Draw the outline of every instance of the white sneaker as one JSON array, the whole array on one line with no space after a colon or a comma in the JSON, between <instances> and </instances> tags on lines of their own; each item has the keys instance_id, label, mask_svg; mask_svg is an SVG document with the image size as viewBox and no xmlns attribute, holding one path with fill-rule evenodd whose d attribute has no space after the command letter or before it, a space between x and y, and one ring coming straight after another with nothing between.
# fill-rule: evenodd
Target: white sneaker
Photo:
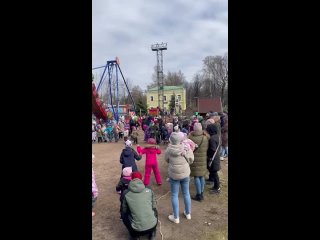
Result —
<instances>
[{"instance_id":1,"label":"white sneaker","mask_svg":"<svg viewBox=\"0 0 320 240\"><path fill-rule=\"evenodd\" d=\"M168 217L170 221L176 223L177 225L180 221L179 220L179 218L174 218L174 215L169 215Z\"/></svg>"},{"instance_id":2,"label":"white sneaker","mask_svg":"<svg viewBox=\"0 0 320 240\"><path fill-rule=\"evenodd\" d=\"M223 161L224 159L224 157L220 157L220 160Z\"/></svg>"},{"instance_id":3,"label":"white sneaker","mask_svg":"<svg viewBox=\"0 0 320 240\"><path fill-rule=\"evenodd\" d=\"M185 217L189 220L191 219L191 214L186 214L185 211L183 213Z\"/></svg>"}]
</instances>

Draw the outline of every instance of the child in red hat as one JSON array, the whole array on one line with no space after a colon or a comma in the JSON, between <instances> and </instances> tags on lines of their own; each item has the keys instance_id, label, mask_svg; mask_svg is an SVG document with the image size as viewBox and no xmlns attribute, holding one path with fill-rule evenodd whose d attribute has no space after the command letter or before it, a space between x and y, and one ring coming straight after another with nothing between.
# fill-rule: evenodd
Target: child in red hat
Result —
<instances>
[{"instance_id":1,"label":"child in red hat","mask_svg":"<svg viewBox=\"0 0 320 240\"><path fill-rule=\"evenodd\" d=\"M156 140L153 138L149 138L147 142L148 144L145 148L141 148L138 144L137 149L137 151L139 155L146 154L145 172L144 181L145 186L148 186L150 181L151 170L153 170L157 184L161 186L162 182L160 172L158 166L157 155L161 154L161 150L160 149L156 144Z\"/></svg>"}]
</instances>

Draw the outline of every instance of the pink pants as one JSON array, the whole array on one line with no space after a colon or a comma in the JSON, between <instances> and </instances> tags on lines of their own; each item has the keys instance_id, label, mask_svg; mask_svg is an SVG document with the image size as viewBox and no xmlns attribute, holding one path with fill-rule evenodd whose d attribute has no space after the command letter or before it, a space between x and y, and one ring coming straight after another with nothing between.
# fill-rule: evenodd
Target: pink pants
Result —
<instances>
[{"instance_id":1,"label":"pink pants","mask_svg":"<svg viewBox=\"0 0 320 240\"><path fill-rule=\"evenodd\" d=\"M157 184L161 184L162 182L160 172L158 167L158 163L156 162L157 163L147 164L145 166L145 170L144 181L144 185L149 185L150 180L151 170L153 170L153 174L154 173Z\"/></svg>"}]
</instances>

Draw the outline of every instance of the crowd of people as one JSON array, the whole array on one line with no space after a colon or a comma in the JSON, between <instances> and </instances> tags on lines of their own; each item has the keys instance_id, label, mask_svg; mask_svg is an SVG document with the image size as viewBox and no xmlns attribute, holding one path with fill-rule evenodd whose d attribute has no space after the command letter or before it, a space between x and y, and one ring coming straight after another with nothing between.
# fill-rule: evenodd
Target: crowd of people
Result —
<instances>
[{"instance_id":1,"label":"crowd of people","mask_svg":"<svg viewBox=\"0 0 320 240\"><path fill-rule=\"evenodd\" d=\"M221 190L220 181L218 173L221 161L228 157L228 117L226 113L208 112L205 118L193 115L190 119L174 117L170 119L148 116L131 118L126 121L122 117L118 123L110 122L93 125L93 131L98 139L98 143L105 141L111 142L113 138L117 141L123 137L124 147L119 156L121 167L119 182L115 188L120 197L120 218L128 230L131 239L137 239L143 235L148 235L149 239L155 239L156 230L158 222L158 212L156 207L155 196L150 185L150 176L153 171L158 186L162 186L162 180L158 165L157 156L162 153L159 144L166 144L164 158L168 165L168 181L170 185L172 213L168 217L169 221L178 224L180 221L178 193L181 186L184 203L183 217L191 221L191 199L200 202L204 201L204 193L205 185L210 185L210 194L219 194ZM95 182L94 172L92 169L92 207L93 209L98 195L97 186ZM144 178L138 168L136 162L141 160L145 154ZM144 134L145 148L138 144L139 128ZM190 178L193 178L196 191L194 196L190 197ZM210 177L205 179L208 172ZM95 142L94 135L91 141ZM96 215L93 210L92 216ZM92 159L94 163L94 154Z\"/></svg>"}]
</instances>

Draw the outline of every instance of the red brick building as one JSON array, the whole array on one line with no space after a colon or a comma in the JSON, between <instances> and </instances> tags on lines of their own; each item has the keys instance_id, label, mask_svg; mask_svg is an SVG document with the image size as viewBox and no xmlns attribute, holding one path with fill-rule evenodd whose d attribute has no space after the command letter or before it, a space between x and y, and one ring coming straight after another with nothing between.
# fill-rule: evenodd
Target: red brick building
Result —
<instances>
[{"instance_id":1,"label":"red brick building","mask_svg":"<svg viewBox=\"0 0 320 240\"><path fill-rule=\"evenodd\" d=\"M223 112L221 97L216 97L214 98L197 98L196 105L197 110L200 115L204 115L210 111L217 112Z\"/></svg>"}]
</instances>

